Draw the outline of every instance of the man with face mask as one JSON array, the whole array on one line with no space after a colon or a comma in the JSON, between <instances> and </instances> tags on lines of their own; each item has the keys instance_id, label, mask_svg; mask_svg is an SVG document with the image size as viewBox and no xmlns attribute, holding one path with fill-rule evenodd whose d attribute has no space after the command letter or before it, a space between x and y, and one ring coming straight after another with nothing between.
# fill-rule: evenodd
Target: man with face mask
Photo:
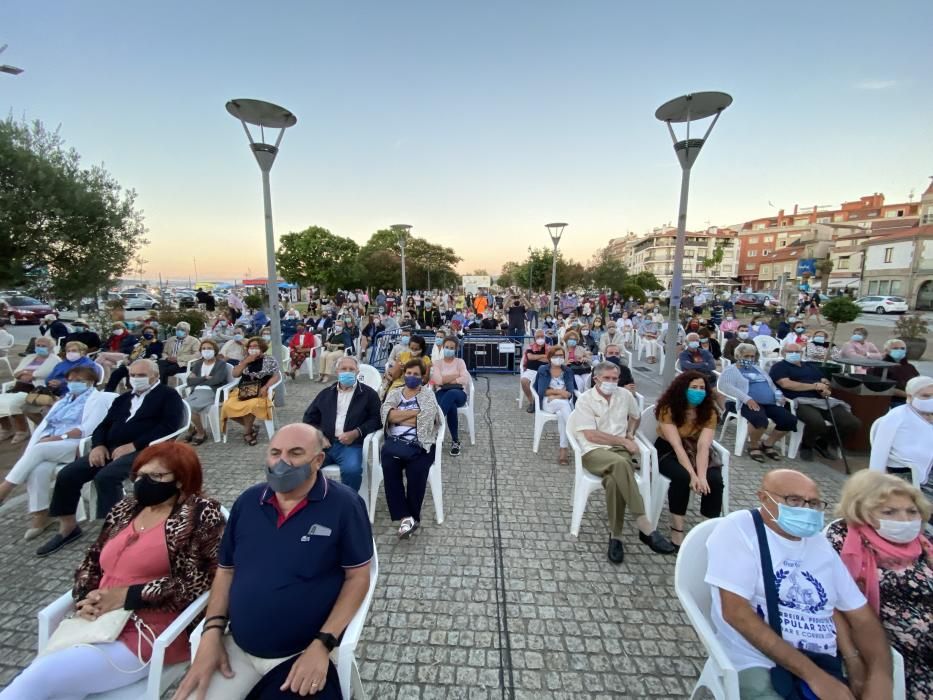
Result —
<instances>
[{"instance_id":1,"label":"man with face mask","mask_svg":"<svg viewBox=\"0 0 933 700\"><path fill-rule=\"evenodd\" d=\"M698 371L709 377L713 377L713 373L716 367L715 357L708 350L701 348L699 334L692 332L686 335L686 343L687 347L679 354L678 358L680 365L682 371Z\"/></svg>"},{"instance_id":2,"label":"man with face mask","mask_svg":"<svg viewBox=\"0 0 933 700\"><path fill-rule=\"evenodd\" d=\"M232 507L218 555L218 567L205 613L205 625L198 651L174 698L180 700L205 697L209 700L250 697L294 697L308 695L323 699L340 697L339 678L328 658L368 591L373 547L371 527L363 500L351 488L329 480L319 471L325 458L323 434L311 425L293 424L282 427L271 439L266 459L265 480L242 493Z\"/></svg>"},{"instance_id":3,"label":"man with face mask","mask_svg":"<svg viewBox=\"0 0 933 700\"><path fill-rule=\"evenodd\" d=\"M430 297L425 299L423 306L417 310L416 317L421 328L434 330L440 328L442 323L440 313L434 301Z\"/></svg>"},{"instance_id":4,"label":"man with face mask","mask_svg":"<svg viewBox=\"0 0 933 700\"><path fill-rule=\"evenodd\" d=\"M831 448L835 441L832 425L826 425L830 418L830 411L843 443L852 434L862 429L862 422L851 413L851 409L845 402L831 397L832 391L829 384L817 366L802 362L802 348L793 342L783 347L783 360L772 365L769 372L771 379L782 391L785 397L796 400L796 416L805 426L800 455L804 460L812 460L814 448L825 459L833 459Z\"/></svg>"},{"instance_id":5,"label":"man with face mask","mask_svg":"<svg viewBox=\"0 0 933 700\"><path fill-rule=\"evenodd\" d=\"M377 392L359 380L359 367L357 359L346 355L336 362L337 382L318 393L304 413L303 422L313 426L322 432L329 444L325 451L324 466L335 464L340 468L341 482L356 491L360 490L363 472L363 443L366 436L381 427L380 402Z\"/></svg>"},{"instance_id":6,"label":"man with face mask","mask_svg":"<svg viewBox=\"0 0 933 700\"><path fill-rule=\"evenodd\" d=\"M712 589L712 621L716 635L738 673L739 697L776 700L786 695L777 693L773 680L794 683L795 697L853 698L845 683L837 653L845 660L859 658L867 672L861 698L892 698L892 662L887 638L881 624L837 554L822 533L825 504L814 481L800 472L782 469L767 472L757 493L759 509L735 511L721 521L707 540L708 562L705 579ZM763 570L761 542L766 543L771 565ZM770 606L766 586L777 592Z\"/></svg>"},{"instance_id":7,"label":"man with face mask","mask_svg":"<svg viewBox=\"0 0 933 700\"><path fill-rule=\"evenodd\" d=\"M623 345L623 335L618 329L618 321L610 321L607 325L607 331L600 337L599 344L599 352L604 353L605 354L607 346L612 345Z\"/></svg>"},{"instance_id":8,"label":"man with face mask","mask_svg":"<svg viewBox=\"0 0 933 700\"><path fill-rule=\"evenodd\" d=\"M163 358L158 361L160 372L160 378L163 383L167 383L169 377L186 371L188 363L200 357L200 344L197 338L190 336L190 324L182 320L175 327L174 338L167 339L164 344Z\"/></svg>"},{"instance_id":9,"label":"man with face mask","mask_svg":"<svg viewBox=\"0 0 933 700\"><path fill-rule=\"evenodd\" d=\"M49 513L53 517L59 517L59 532L37 550L37 555L46 556L77 540L82 534L75 517L82 487L86 482L93 481L98 494L96 518L103 519L114 505L123 498L123 482L127 479L136 454L152 442L181 428L184 415L183 402L178 393L158 381L159 373L157 364L151 360L137 360L129 368L129 379L132 390L115 398L106 415L92 432L90 453L68 464L59 472L55 482Z\"/></svg>"}]
</instances>

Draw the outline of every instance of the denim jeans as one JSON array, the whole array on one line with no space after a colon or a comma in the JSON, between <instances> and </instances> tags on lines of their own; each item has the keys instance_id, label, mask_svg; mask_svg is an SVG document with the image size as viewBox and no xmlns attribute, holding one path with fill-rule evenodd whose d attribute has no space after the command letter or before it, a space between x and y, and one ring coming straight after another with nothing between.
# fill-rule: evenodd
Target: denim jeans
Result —
<instances>
[{"instance_id":1,"label":"denim jeans","mask_svg":"<svg viewBox=\"0 0 933 700\"><path fill-rule=\"evenodd\" d=\"M342 483L359 492L362 480L362 445L351 444L347 446L335 440L329 449L325 451L325 459L322 466L326 466L335 464L339 466Z\"/></svg>"},{"instance_id":2,"label":"denim jeans","mask_svg":"<svg viewBox=\"0 0 933 700\"><path fill-rule=\"evenodd\" d=\"M457 408L465 406L467 399L466 394L462 389L454 388L442 389L437 392L436 399L442 414L445 416L452 441L459 442L458 423L458 417Z\"/></svg>"}]
</instances>

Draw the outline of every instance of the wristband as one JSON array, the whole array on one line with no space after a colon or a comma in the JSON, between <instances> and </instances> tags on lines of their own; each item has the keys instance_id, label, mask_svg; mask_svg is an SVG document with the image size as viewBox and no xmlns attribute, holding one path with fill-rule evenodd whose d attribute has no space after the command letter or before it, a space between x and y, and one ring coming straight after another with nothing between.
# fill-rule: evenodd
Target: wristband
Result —
<instances>
[{"instance_id":1,"label":"wristband","mask_svg":"<svg viewBox=\"0 0 933 700\"><path fill-rule=\"evenodd\" d=\"M226 623L230 622L229 621L229 617L224 615L215 615L205 619L204 624L206 625L215 620L222 620Z\"/></svg>"},{"instance_id":2,"label":"wristband","mask_svg":"<svg viewBox=\"0 0 933 700\"><path fill-rule=\"evenodd\" d=\"M216 625L212 625L204 627L202 631L202 634L208 631L215 629L221 630L222 636L226 631L226 625L214 624Z\"/></svg>"}]
</instances>

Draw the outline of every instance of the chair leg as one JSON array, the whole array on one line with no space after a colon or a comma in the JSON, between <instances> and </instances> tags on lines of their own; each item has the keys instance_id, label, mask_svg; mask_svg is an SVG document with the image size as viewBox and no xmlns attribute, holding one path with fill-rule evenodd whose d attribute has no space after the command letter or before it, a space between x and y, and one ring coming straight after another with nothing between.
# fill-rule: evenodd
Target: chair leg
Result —
<instances>
[{"instance_id":1,"label":"chair leg","mask_svg":"<svg viewBox=\"0 0 933 700\"><path fill-rule=\"evenodd\" d=\"M430 486L436 517L437 524L442 524L444 520L442 474L441 468L436 463L430 468L428 481Z\"/></svg>"},{"instance_id":2,"label":"chair leg","mask_svg":"<svg viewBox=\"0 0 933 700\"><path fill-rule=\"evenodd\" d=\"M739 415L736 420L736 438L734 450L734 454L737 456L741 456L744 450L745 444L747 440L748 430L748 421Z\"/></svg>"},{"instance_id":3,"label":"chair leg","mask_svg":"<svg viewBox=\"0 0 933 700\"><path fill-rule=\"evenodd\" d=\"M539 420L536 414L535 419L533 442L533 453L537 453L539 448L540 441L543 430L543 422Z\"/></svg>"},{"instance_id":4,"label":"chair leg","mask_svg":"<svg viewBox=\"0 0 933 700\"><path fill-rule=\"evenodd\" d=\"M570 534L575 537L578 537L588 498L587 490L582 482L578 478L574 485L572 515L570 529Z\"/></svg>"},{"instance_id":5,"label":"chair leg","mask_svg":"<svg viewBox=\"0 0 933 700\"><path fill-rule=\"evenodd\" d=\"M468 426L470 435L470 444L475 446L475 416L474 412L471 408L467 415Z\"/></svg>"}]
</instances>

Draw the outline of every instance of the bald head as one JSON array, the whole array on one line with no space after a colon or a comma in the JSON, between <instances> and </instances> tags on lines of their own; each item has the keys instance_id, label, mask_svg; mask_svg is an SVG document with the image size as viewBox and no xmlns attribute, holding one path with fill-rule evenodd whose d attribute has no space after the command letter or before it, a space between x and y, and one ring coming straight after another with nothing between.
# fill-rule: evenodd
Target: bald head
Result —
<instances>
[{"instance_id":1,"label":"bald head","mask_svg":"<svg viewBox=\"0 0 933 700\"><path fill-rule=\"evenodd\" d=\"M323 455L324 437L318 429L310 425L302 423L285 425L274 434L268 448L267 455L267 463L270 467L274 465L281 459L293 466L300 466L308 463L312 464L313 474L317 471L323 461Z\"/></svg>"},{"instance_id":2,"label":"bald head","mask_svg":"<svg viewBox=\"0 0 933 700\"><path fill-rule=\"evenodd\" d=\"M765 474L757 495L761 506L760 511L767 525L777 532L787 537L796 538L783 530L776 521L779 514L781 504L787 505L787 499L794 501L793 496L810 502L820 499L820 493L817 484L808 476L800 472L789 469L776 469Z\"/></svg>"}]
</instances>

